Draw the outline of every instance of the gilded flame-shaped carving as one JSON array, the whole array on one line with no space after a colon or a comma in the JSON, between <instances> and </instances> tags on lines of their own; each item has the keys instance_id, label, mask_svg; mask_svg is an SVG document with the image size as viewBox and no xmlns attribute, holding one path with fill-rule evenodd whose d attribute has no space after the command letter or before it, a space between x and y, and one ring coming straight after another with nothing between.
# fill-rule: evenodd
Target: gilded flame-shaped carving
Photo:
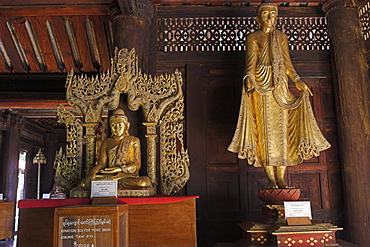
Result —
<instances>
[{"instance_id":1,"label":"gilded flame-shaped carving","mask_svg":"<svg viewBox=\"0 0 370 247\"><path fill-rule=\"evenodd\" d=\"M116 85L116 88L122 92L128 94L128 105L131 110L136 111L141 105L146 122L158 122L163 113L170 104L178 99L182 94L182 77L180 72L176 70L173 74L163 74L155 77L141 72L141 71L138 67L138 59L135 54L135 50L128 51L127 49L122 49L114 54L116 54L112 67L117 68L115 72L117 73L118 77Z\"/></svg>"},{"instance_id":2,"label":"gilded flame-shaped carving","mask_svg":"<svg viewBox=\"0 0 370 247\"><path fill-rule=\"evenodd\" d=\"M184 118L183 114L184 106L184 100L182 95L169 109L160 121L160 134L161 132L160 144L161 148L160 153L160 172L162 189L162 193L168 195L174 194L184 187L190 176L188 167L190 162L189 160L188 151L184 149L184 139L183 135L184 131L184 126L182 121ZM180 144L180 150L177 149L178 143Z\"/></svg>"},{"instance_id":3,"label":"gilded flame-shaped carving","mask_svg":"<svg viewBox=\"0 0 370 247\"><path fill-rule=\"evenodd\" d=\"M58 123L62 123L66 125L66 141L67 143L65 152L64 154L62 148L58 151L57 151L54 162L54 167L56 170L55 174L54 179L56 186L56 191L53 193L56 194L60 192L68 195L70 189L71 189L77 185L81 178L82 160L82 138L83 128L81 124L81 120L76 117L77 116L65 109L64 105L59 105L57 110L58 118Z\"/></svg>"}]
</instances>

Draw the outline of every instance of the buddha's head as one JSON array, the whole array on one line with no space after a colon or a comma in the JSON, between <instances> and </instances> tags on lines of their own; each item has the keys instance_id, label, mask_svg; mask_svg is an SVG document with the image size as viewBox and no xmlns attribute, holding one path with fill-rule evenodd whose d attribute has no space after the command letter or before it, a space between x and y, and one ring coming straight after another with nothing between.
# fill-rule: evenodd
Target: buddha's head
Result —
<instances>
[{"instance_id":1,"label":"buddha's head","mask_svg":"<svg viewBox=\"0 0 370 247\"><path fill-rule=\"evenodd\" d=\"M129 135L129 132L130 122L129 122L127 117L122 109L118 109L114 111L110 118L110 125L111 131L113 136L118 136Z\"/></svg>"},{"instance_id":2,"label":"buddha's head","mask_svg":"<svg viewBox=\"0 0 370 247\"><path fill-rule=\"evenodd\" d=\"M258 24L260 29L271 29L275 27L278 14L278 9L277 5L271 2L263 2L258 6L257 11L257 15L256 20Z\"/></svg>"}]
</instances>

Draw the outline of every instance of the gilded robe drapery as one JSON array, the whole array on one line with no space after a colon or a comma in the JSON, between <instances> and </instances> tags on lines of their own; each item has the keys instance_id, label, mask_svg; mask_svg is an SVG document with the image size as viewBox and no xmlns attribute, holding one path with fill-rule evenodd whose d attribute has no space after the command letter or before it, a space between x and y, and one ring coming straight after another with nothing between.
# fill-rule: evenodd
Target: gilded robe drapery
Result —
<instances>
[{"instance_id":1,"label":"gilded robe drapery","mask_svg":"<svg viewBox=\"0 0 370 247\"><path fill-rule=\"evenodd\" d=\"M319 155L319 152L329 148L331 146L321 133L314 116L307 93L302 91L298 97L294 96L288 88L288 76L294 81L300 80L291 62L289 53L287 36L278 30L274 29L269 33L265 43L259 43L256 38L256 33L252 33L247 36L246 69L243 81L242 96L237 126L232 141L227 150L238 154L238 158L247 160L248 164L256 166L290 166L300 164L303 160ZM246 91L251 87L255 90L252 94Z\"/></svg>"},{"instance_id":2,"label":"gilded robe drapery","mask_svg":"<svg viewBox=\"0 0 370 247\"><path fill-rule=\"evenodd\" d=\"M146 176L139 176L139 171L141 166L141 162L140 143L139 139L133 136L126 136L121 139L119 144L113 147L107 151L108 159L108 168L119 167L123 170L119 172L114 175L105 175L105 180L118 179L118 188L133 189L139 189L145 187L150 187L151 185L150 179Z\"/></svg>"},{"instance_id":3,"label":"gilded robe drapery","mask_svg":"<svg viewBox=\"0 0 370 247\"><path fill-rule=\"evenodd\" d=\"M108 151L108 163L107 167L111 168L114 167L121 167L122 170L128 170L129 173L138 174L141 165L140 162L140 153L135 152L140 152L140 148L134 148L134 145L138 145L139 141L137 137L131 136L125 136L120 142L119 144L109 150Z\"/></svg>"}]
</instances>

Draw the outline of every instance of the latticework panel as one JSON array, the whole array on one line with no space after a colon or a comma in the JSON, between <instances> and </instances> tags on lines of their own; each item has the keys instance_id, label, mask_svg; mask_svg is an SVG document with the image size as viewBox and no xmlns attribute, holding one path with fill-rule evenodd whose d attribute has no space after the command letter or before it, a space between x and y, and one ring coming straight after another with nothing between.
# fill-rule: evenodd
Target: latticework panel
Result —
<instances>
[{"instance_id":1,"label":"latticework panel","mask_svg":"<svg viewBox=\"0 0 370 247\"><path fill-rule=\"evenodd\" d=\"M364 35L365 40L368 40L370 37L370 1L367 1L361 6L359 10L361 23L362 28Z\"/></svg>"},{"instance_id":2,"label":"latticework panel","mask_svg":"<svg viewBox=\"0 0 370 247\"><path fill-rule=\"evenodd\" d=\"M205 17L203 18L166 18L158 20L158 50L166 52L193 51L245 51L245 38L248 33L255 31L258 27L254 17ZM277 24L277 28L287 34L289 38L289 45L291 50L329 50L329 41L327 33L327 26L325 17L296 18L294 17L287 18L278 18Z\"/></svg>"}]
</instances>

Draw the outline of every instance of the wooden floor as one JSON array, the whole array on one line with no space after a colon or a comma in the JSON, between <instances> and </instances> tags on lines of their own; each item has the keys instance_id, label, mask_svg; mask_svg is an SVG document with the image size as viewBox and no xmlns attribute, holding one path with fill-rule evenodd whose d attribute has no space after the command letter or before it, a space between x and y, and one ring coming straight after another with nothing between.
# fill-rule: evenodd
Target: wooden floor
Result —
<instances>
[{"instance_id":1,"label":"wooden floor","mask_svg":"<svg viewBox=\"0 0 370 247\"><path fill-rule=\"evenodd\" d=\"M343 240L339 239L338 238L337 243L341 245L339 246L346 247L358 247L358 245L353 244Z\"/></svg>"}]
</instances>

